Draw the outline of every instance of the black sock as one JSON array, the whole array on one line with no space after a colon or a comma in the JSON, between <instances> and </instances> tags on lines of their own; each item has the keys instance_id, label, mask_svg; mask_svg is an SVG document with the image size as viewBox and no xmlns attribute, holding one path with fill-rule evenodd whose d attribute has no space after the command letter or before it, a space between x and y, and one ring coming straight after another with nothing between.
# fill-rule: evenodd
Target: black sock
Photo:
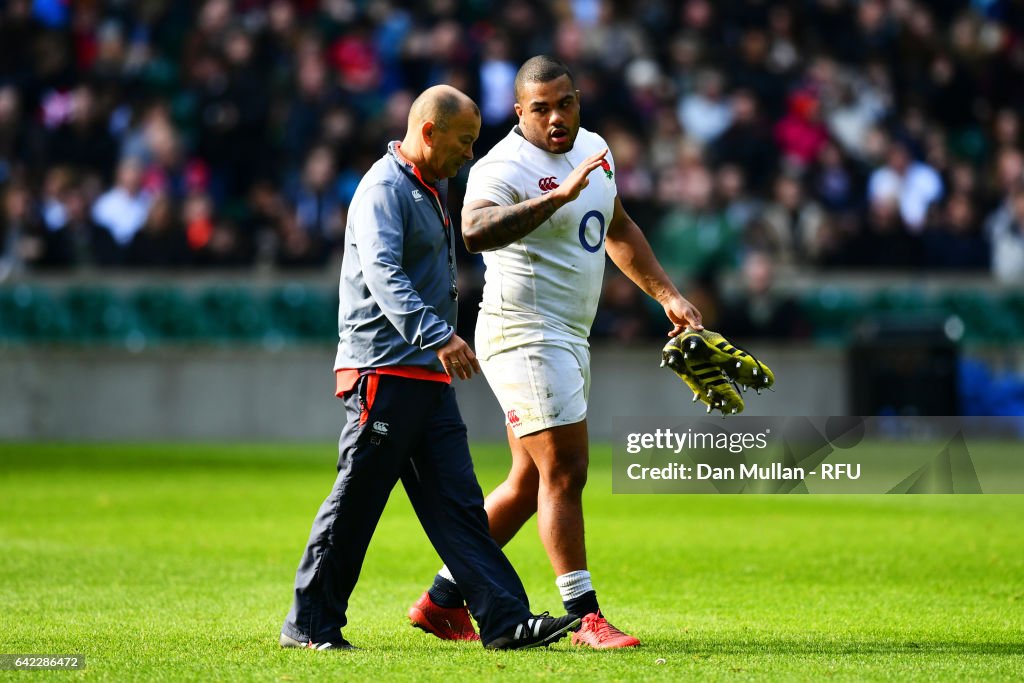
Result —
<instances>
[{"instance_id":1,"label":"black sock","mask_svg":"<svg viewBox=\"0 0 1024 683\"><path fill-rule=\"evenodd\" d=\"M456 608L462 606L465 602L463 597L456 584L438 574L435 576L434 583L428 591L431 600L437 605L444 608Z\"/></svg>"},{"instance_id":2,"label":"black sock","mask_svg":"<svg viewBox=\"0 0 1024 683\"><path fill-rule=\"evenodd\" d=\"M595 613L599 611L599 607L595 591L591 590L576 598L562 602L565 608L567 613L572 616L581 618L591 613Z\"/></svg>"}]
</instances>

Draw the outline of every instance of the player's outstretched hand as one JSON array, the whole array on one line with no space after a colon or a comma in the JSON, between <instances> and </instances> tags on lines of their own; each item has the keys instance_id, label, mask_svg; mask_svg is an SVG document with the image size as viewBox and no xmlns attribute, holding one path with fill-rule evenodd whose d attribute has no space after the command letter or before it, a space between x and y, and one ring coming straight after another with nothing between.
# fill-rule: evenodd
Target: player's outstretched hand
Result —
<instances>
[{"instance_id":1,"label":"player's outstretched hand","mask_svg":"<svg viewBox=\"0 0 1024 683\"><path fill-rule=\"evenodd\" d=\"M573 169L560 186L550 193L566 203L575 200L589 183L588 175L601 166L608 152L607 148L589 156Z\"/></svg>"},{"instance_id":2,"label":"player's outstretched hand","mask_svg":"<svg viewBox=\"0 0 1024 683\"><path fill-rule=\"evenodd\" d=\"M473 351L465 341L454 333L450 340L436 351L437 355L443 366L446 373L452 377L458 377L463 380L469 379L473 374L483 372Z\"/></svg>"}]
</instances>

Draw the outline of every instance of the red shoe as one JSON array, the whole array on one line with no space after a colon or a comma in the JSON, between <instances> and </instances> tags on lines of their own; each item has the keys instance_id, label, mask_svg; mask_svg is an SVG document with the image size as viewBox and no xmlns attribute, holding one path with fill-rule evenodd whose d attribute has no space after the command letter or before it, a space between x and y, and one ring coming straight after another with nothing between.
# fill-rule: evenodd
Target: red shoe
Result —
<instances>
[{"instance_id":1,"label":"red shoe","mask_svg":"<svg viewBox=\"0 0 1024 683\"><path fill-rule=\"evenodd\" d=\"M438 606L431 600L428 592L425 592L409 610L408 616L413 626L432 634L443 640L470 641L479 641L480 637L476 632L467 609L464 605L458 608L446 608Z\"/></svg>"},{"instance_id":2,"label":"red shoe","mask_svg":"<svg viewBox=\"0 0 1024 683\"><path fill-rule=\"evenodd\" d=\"M571 641L573 645L587 646L596 649L613 649L639 646L641 642L637 638L623 632L610 624L601 613L597 612L584 616L579 630L572 635Z\"/></svg>"}]
</instances>

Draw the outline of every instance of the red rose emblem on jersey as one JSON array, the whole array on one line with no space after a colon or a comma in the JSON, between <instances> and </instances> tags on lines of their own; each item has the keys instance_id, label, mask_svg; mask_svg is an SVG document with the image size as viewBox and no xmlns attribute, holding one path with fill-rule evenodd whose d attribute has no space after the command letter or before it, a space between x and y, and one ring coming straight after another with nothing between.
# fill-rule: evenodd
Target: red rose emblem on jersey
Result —
<instances>
[{"instance_id":1,"label":"red rose emblem on jersey","mask_svg":"<svg viewBox=\"0 0 1024 683\"><path fill-rule=\"evenodd\" d=\"M610 180L613 176L613 173L611 169L610 165L608 161L602 158L601 163L601 167L605 173L606 177Z\"/></svg>"}]
</instances>

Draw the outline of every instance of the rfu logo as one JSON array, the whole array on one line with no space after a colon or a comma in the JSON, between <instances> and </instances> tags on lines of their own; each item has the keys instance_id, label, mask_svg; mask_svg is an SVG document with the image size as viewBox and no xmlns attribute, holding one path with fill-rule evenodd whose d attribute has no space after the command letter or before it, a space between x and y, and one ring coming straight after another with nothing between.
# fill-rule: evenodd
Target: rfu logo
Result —
<instances>
[{"instance_id":1,"label":"rfu logo","mask_svg":"<svg viewBox=\"0 0 1024 683\"><path fill-rule=\"evenodd\" d=\"M389 427L388 423L381 421L375 421L372 425L372 431L377 434L384 436L388 434Z\"/></svg>"},{"instance_id":2,"label":"rfu logo","mask_svg":"<svg viewBox=\"0 0 1024 683\"><path fill-rule=\"evenodd\" d=\"M538 182L538 186L542 193L548 192L555 189L559 187L555 177L547 177L545 178L541 178Z\"/></svg>"},{"instance_id":3,"label":"rfu logo","mask_svg":"<svg viewBox=\"0 0 1024 683\"><path fill-rule=\"evenodd\" d=\"M507 412L507 418L510 425L514 426L518 425L521 421L517 414L515 409L512 409Z\"/></svg>"}]
</instances>

